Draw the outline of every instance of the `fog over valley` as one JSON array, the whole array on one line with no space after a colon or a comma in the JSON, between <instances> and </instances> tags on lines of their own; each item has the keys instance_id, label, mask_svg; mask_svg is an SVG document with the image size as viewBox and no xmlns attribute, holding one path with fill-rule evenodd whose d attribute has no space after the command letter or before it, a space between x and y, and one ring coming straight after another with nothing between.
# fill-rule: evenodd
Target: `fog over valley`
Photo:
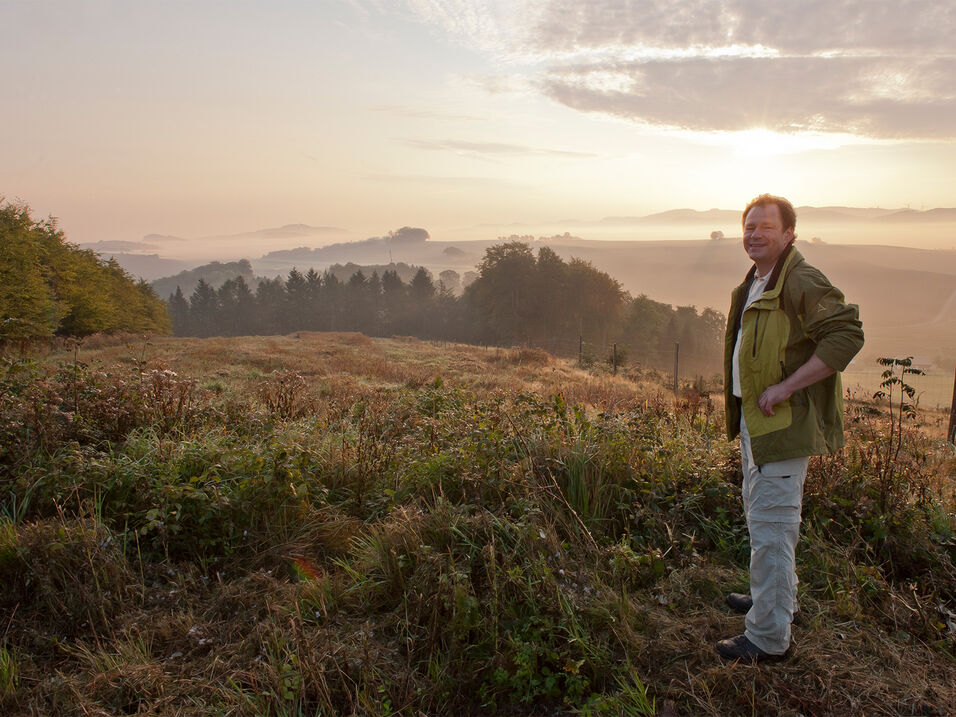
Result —
<instances>
[{"instance_id":1,"label":"fog over valley","mask_svg":"<svg viewBox=\"0 0 956 717\"><path fill-rule=\"evenodd\" d=\"M538 225L483 225L434 237L425 228L404 227L361 240L346 229L297 224L199 240L149 235L140 242L114 242L84 245L104 255L114 257L131 273L151 281L164 299L180 285L188 297L200 275L215 283L229 278L216 272L179 278L178 273L213 262L248 261L250 279L286 276L291 269L324 271L332 267L342 281L360 269L366 276L398 267L407 282L417 266L426 268L437 283L441 275L448 289L459 293L473 277L488 248L507 241L527 242L533 250L546 245L564 259L581 258L616 279L628 293L677 306L692 306L725 312L728 294L751 266L739 239L739 211L717 209L706 211L678 210L641 217L610 217L597 222L569 221ZM864 358L890 353L919 354L924 361L945 362L945 356L956 355L956 251L941 247L956 240L956 209L900 210L799 207L797 248L832 279L860 309L868 337ZM484 238L450 239L461 235ZM940 248L916 248L936 243Z\"/></svg>"}]
</instances>

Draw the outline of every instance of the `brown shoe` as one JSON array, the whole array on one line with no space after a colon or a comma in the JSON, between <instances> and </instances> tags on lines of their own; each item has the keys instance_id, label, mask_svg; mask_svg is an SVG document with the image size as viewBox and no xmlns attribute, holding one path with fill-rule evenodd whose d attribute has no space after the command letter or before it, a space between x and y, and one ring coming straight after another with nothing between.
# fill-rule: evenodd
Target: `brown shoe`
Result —
<instances>
[{"instance_id":1,"label":"brown shoe","mask_svg":"<svg viewBox=\"0 0 956 717\"><path fill-rule=\"evenodd\" d=\"M741 614L746 614L751 608L753 604L753 600L749 594L731 593L726 596L726 604L735 612Z\"/></svg>"},{"instance_id":2,"label":"brown shoe","mask_svg":"<svg viewBox=\"0 0 956 717\"><path fill-rule=\"evenodd\" d=\"M787 654L776 655L765 652L755 645L743 634L722 640L716 643L715 649L722 658L733 660L739 660L747 662L777 661L783 659Z\"/></svg>"}]
</instances>

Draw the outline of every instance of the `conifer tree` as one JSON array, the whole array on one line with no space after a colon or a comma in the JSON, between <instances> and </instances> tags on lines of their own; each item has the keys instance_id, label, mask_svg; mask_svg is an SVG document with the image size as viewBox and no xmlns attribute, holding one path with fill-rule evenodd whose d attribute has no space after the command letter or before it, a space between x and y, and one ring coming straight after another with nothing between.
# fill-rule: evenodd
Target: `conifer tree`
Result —
<instances>
[{"instance_id":1,"label":"conifer tree","mask_svg":"<svg viewBox=\"0 0 956 717\"><path fill-rule=\"evenodd\" d=\"M219 319L219 304L216 292L204 279L200 279L196 288L190 298L190 320L195 336L206 337L222 334Z\"/></svg>"},{"instance_id":2,"label":"conifer tree","mask_svg":"<svg viewBox=\"0 0 956 717\"><path fill-rule=\"evenodd\" d=\"M305 300L306 302L304 307L300 307L300 315L302 319L303 326L306 330L317 331L321 329L321 317L320 306L322 299L322 277L315 269L310 267L305 276L306 281Z\"/></svg>"},{"instance_id":3,"label":"conifer tree","mask_svg":"<svg viewBox=\"0 0 956 717\"><path fill-rule=\"evenodd\" d=\"M283 280L279 277L265 279L260 282L257 288L256 295L257 318L256 323L256 333L263 335L273 335L283 333L286 321L286 312L288 308L286 300L285 286Z\"/></svg>"},{"instance_id":4,"label":"conifer tree","mask_svg":"<svg viewBox=\"0 0 956 717\"><path fill-rule=\"evenodd\" d=\"M175 293L170 296L167 303L169 316L172 323L172 329L174 334L178 336L186 336L191 334L191 327L189 323L189 304L183 294L181 287L177 286Z\"/></svg>"}]
</instances>

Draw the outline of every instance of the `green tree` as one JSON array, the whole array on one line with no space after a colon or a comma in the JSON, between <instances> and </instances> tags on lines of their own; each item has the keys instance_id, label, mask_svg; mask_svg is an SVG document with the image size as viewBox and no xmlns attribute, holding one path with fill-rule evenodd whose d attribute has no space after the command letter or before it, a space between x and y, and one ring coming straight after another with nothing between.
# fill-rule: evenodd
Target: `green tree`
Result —
<instances>
[{"instance_id":1,"label":"green tree","mask_svg":"<svg viewBox=\"0 0 956 717\"><path fill-rule=\"evenodd\" d=\"M350 277L345 286L346 328L369 334L372 326L373 314L373 304L370 295L368 281L360 269Z\"/></svg>"},{"instance_id":2,"label":"green tree","mask_svg":"<svg viewBox=\"0 0 956 717\"><path fill-rule=\"evenodd\" d=\"M189 301L190 305L190 318L194 335L201 337L206 337L223 334L219 319L219 304L216 292L204 279L200 279Z\"/></svg>"},{"instance_id":3,"label":"green tree","mask_svg":"<svg viewBox=\"0 0 956 717\"><path fill-rule=\"evenodd\" d=\"M0 208L0 339L21 339L52 335L57 329L64 312L49 286L40 253L40 248L34 236L34 223L30 218L26 207L6 204Z\"/></svg>"},{"instance_id":4,"label":"green tree","mask_svg":"<svg viewBox=\"0 0 956 717\"><path fill-rule=\"evenodd\" d=\"M407 314L408 298L407 288L395 270L386 270L382 275L383 335L393 335L403 332Z\"/></svg>"},{"instance_id":5,"label":"green tree","mask_svg":"<svg viewBox=\"0 0 956 717\"><path fill-rule=\"evenodd\" d=\"M293 267L288 274L285 284L285 309L277 321L275 333L286 333L296 330L304 329L303 320L309 299L309 293L307 279L297 268Z\"/></svg>"},{"instance_id":6,"label":"green tree","mask_svg":"<svg viewBox=\"0 0 956 717\"><path fill-rule=\"evenodd\" d=\"M321 330L321 312L322 292L323 288L322 283L322 277L315 269L310 267L305 276L306 281L305 294L306 304L302 311L303 328L314 331Z\"/></svg>"},{"instance_id":7,"label":"green tree","mask_svg":"<svg viewBox=\"0 0 956 717\"><path fill-rule=\"evenodd\" d=\"M433 323L435 306L436 288L430 274L424 267L420 267L416 272L411 281L408 288L408 294L410 302L409 325L410 332L414 335L430 338L434 336L434 327Z\"/></svg>"},{"instance_id":8,"label":"green tree","mask_svg":"<svg viewBox=\"0 0 956 717\"><path fill-rule=\"evenodd\" d=\"M183 294L181 287L177 286L175 293L170 296L167 303L169 316L171 320L173 333L178 336L186 336L190 335L191 329L189 322L189 304Z\"/></svg>"},{"instance_id":9,"label":"green tree","mask_svg":"<svg viewBox=\"0 0 956 717\"><path fill-rule=\"evenodd\" d=\"M534 326L530 327L532 337L545 346L558 337L571 337L576 330L580 333L579 326L573 326L573 307L579 298L572 293L570 286L571 275L568 265L549 247L541 247L538 251L535 269L535 301L536 305Z\"/></svg>"},{"instance_id":10,"label":"green tree","mask_svg":"<svg viewBox=\"0 0 956 717\"><path fill-rule=\"evenodd\" d=\"M219 318L222 333L231 336L248 335L254 332L254 318L256 311L255 299L243 276L240 275L225 281L216 293L217 298Z\"/></svg>"},{"instance_id":11,"label":"green tree","mask_svg":"<svg viewBox=\"0 0 956 717\"><path fill-rule=\"evenodd\" d=\"M281 333L285 322L285 314L287 306L284 282L279 276L274 278L261 280L257 288L256 295L257 316L256 321L256 333L263 335L272 335Z\"/></svg>"},{"instance_id":12,"label":"green tree","mask_svg":"<svg viewBox=\"0 0 956 717\"><path fill-rule=\"evenodd\" d=\"M152 290L139 284L112 259L104 262L91 251L79 249L67 241L53 219L33 221L26 205L5 203L0 206L0 338L27 338L48 336L54 333L80 336L102 331L133 331L168 332L171 325L164 304Z\"/></svg>"},{"instance_id":13,"label":"green tree","mask_svg":"<svg viewBox=\"0 0 956 717\"><path fill-rule=\"evenodd\" d=\"M479 267L479 277L466 289L465 297L470 309L478 340L493 343L508 343L521 342L527 338L528 326L532 323L536 306L532 299L535 282L535 258L529 246L523 242L513 241L489 247Z\"/></svg>"},{"instance_id":14,"label":"green tree","mask_svg":"<svg viewBox=\"0 0 956 717\"><path fill-rule=\"evenodd\" d=\"M594 268L589 262L574 258L568 264L568 282L567 295L573 298L573 308L570 312L572 323L578 325L580 333L585 340L606 345L609 341L609 331L619 323L628 295L617 281L609 275Z\"/></svg>"}]
</instances>

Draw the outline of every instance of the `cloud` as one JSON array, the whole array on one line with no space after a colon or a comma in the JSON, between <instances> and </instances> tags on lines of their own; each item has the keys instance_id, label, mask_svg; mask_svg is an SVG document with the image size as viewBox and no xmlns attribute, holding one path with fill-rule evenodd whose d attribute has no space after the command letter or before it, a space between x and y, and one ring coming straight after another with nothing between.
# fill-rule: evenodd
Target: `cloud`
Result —
<instances>
[{"instance_id":1,"label":"cloud","mask_svg":"<svg viewBox=\"0 0 956 717\"><path fill-rule=\"evenodd\" d=\"M405 0L410 10L425 23L436 26L449 35L476 48L498 54L510 54L522 41L523 35L533 27L537 12L534 0Z\"/></svg>"},{"instance_id":2,"label":"cloud","mask_svg":"<svg viewBox=\"0 0 956 717\"><path fill-rule=\"evenodd\" d=\"M784 54L855 53L952 54L952 33L956 25L956 6L947 0L804 0L798 2L767 2L763 0L652 0L643 2L624 0L550 0L538 19L534 37L537 47L542 50L566 49L570 46L587 48L637 45L650 48L744 46L762 45L775 48Z\"/></svg>"},{"instance_id":3,"label":"cloud","mask_svg":"<svg viewBox=\"0 0 956 717\"><path fill-rule=\"evenodd\" d=\"M594 157L594 154L572 151L533 147L524 145L490 142L475 142L456 140L430 140L404 139L404 143L419 149L442 151L452 151L483 156L500 157L529 156L546 156L576 158Z\"/></svg>"},{"instance_id":4,"label":"cloud","mask_svg":"<svg viewBox=\"0 0 956 717\"><path fill-rule=\"evenodd\" d=\"M862 58L791 57L774 59L752 58L698 59L607 65L578 66L551 70L541 81L542 90L556 101L579 110L605 113L653 124L697 131L735 131L762 128L784 133L805 132L841 133L878 138L943 138L953 136L956 105L951 79L956 75L956 60L885 61L877 64Z\"/></svg>"},{"instance_id":5,"label":"cloud","mask_svg":"<svg viewBox=\"0 0 956 717\"><path fill-rule=\"evenodd\" d=\"M421 20L488 54L494 65L525 72L534 87L561 104L582 111L602 113L662 127L703 131L738 131L761 128L784 132L852 133L857 136L884 139L940 139L956 137L956 4L946 0L809 0L770 3L761 0L410 0L406 7Z\"/></svg>"}]
</instances>

